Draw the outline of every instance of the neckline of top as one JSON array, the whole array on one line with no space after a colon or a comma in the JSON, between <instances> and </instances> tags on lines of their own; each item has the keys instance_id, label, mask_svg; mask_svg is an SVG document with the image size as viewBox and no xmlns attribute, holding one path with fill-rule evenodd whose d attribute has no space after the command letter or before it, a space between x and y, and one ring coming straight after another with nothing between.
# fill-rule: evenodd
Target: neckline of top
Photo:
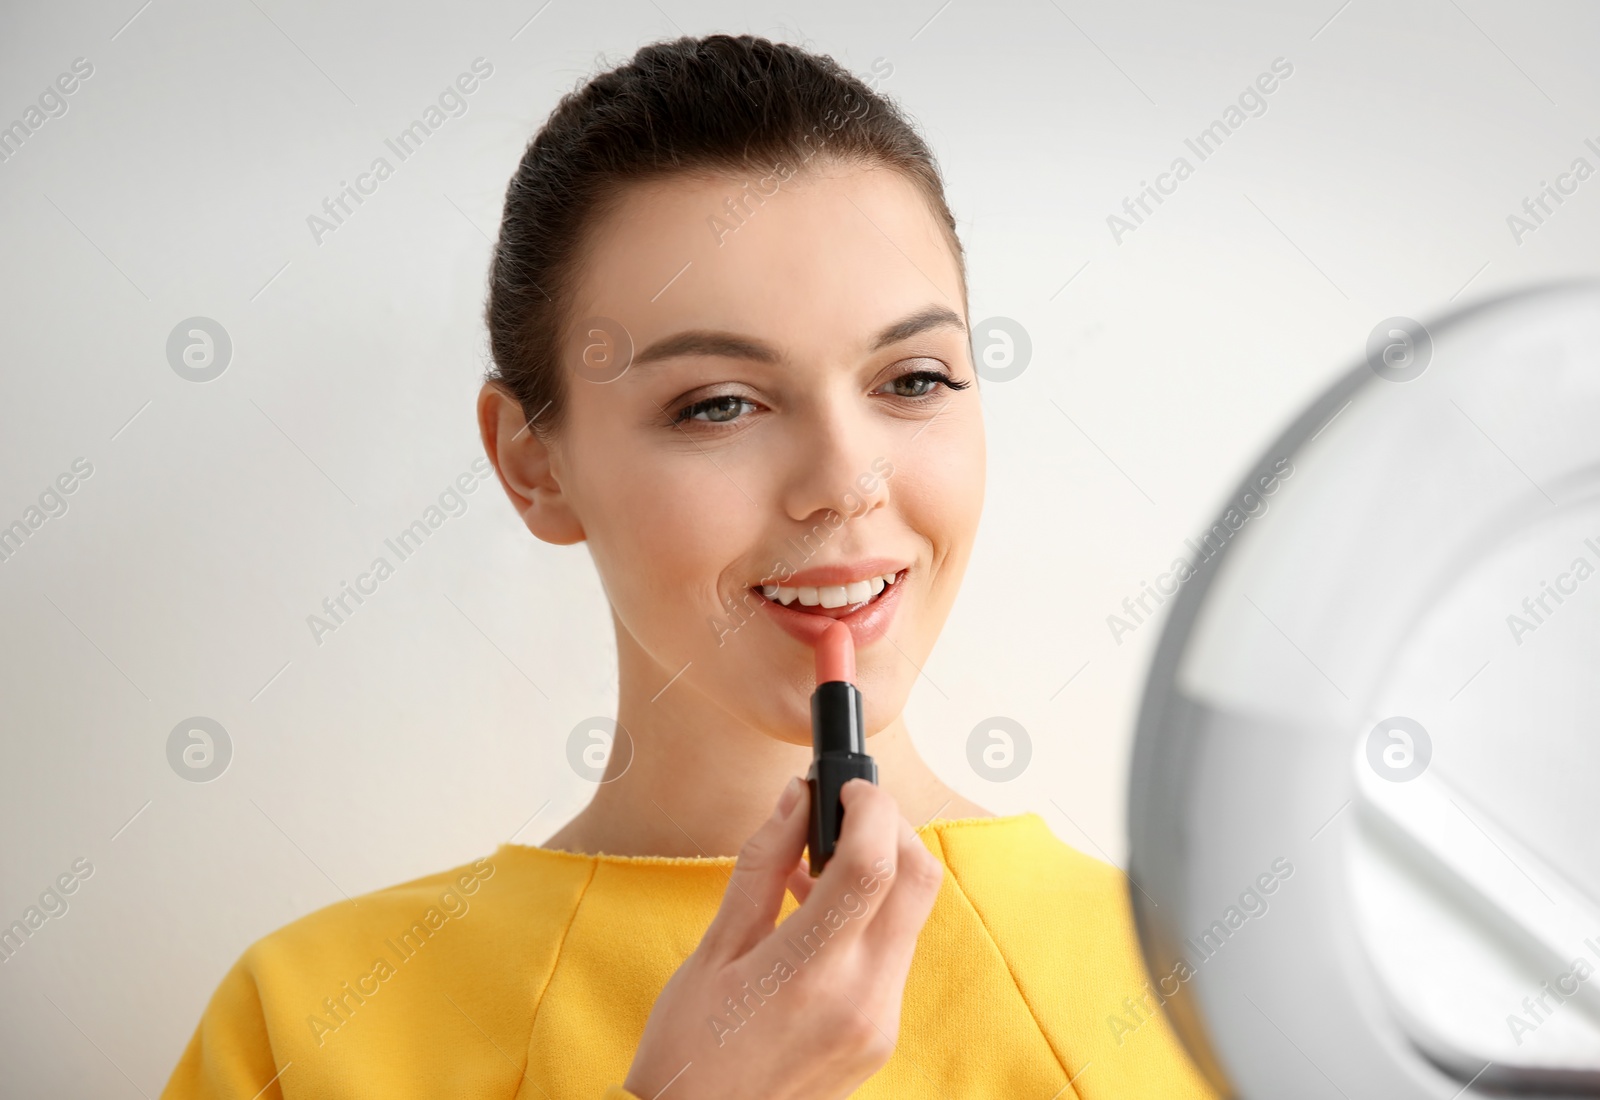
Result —
<instances>
[{"instance_id":1,"label":"neckline of top","mask_svg":"<svg viewBox=\"0 0 1600 1100\"><path fill-rule=\"evenodd\" d=\"M728 868L736 864L737 856L692 856L624 855L608 853L584 853L506 842L501 844L497 854L508 852L523 856L541 857L585 863L598 863L626 867ZM942 833L953 830L1014 826L1043 821L1035 811L1014 814L955 818L935 818L915 830L919 836L931 831Z\"/></svg>"}]
</instances>

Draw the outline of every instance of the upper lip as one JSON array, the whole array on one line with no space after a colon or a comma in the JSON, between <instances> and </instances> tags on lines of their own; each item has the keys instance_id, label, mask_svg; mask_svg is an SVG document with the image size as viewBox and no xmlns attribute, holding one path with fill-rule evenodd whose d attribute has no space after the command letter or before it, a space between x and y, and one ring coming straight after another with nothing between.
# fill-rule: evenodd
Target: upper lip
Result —
<instances>
[{"instance_id":1,"label":"upper lip","mask_svg":"<svg viewBox=\"0 0 1600 1100\"><path fill-rule=\"evenodd\" d=\"M874 577L889 574L896 574L910 567L908 563L892 559L880 558L857 562L818 566L795 573L785 578L775 575L751 587L759 587L764 583L768 585L780 585L787 588L837 586L868 580Z\"/></svg>"}]
</instances>

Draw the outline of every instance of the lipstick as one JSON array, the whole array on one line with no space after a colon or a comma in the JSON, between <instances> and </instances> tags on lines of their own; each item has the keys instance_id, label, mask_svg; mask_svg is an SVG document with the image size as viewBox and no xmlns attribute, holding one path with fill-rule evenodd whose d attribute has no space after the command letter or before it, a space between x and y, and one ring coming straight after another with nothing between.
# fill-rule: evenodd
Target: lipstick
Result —
<instances>
[{"instance_id":1,"label":"lipstick","mask_svg":"<svg viewBox=\"0 0 1600 1100\"><path fill-rule=\"evenodd\" d=\"M844 809L839 798L841 787L851 778L862 778L876 784L878 780L876 762L866 753L862 695L853 682L855 678L854 640L850 628L841 622L833 622L819 637L815 647L816 687L811 699L814 758L806 778L810 791L810 819L808 835L809 874L814 878L820 875L835 849L842 826Z\"/></svg>"}]
</instances>

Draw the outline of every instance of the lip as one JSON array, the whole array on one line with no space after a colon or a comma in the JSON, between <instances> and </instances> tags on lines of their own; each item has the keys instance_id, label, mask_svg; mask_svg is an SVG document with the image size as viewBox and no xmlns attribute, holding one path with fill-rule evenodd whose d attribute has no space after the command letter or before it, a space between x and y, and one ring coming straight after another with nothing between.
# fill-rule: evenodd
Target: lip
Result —
<instances>
[{"instance_id":1,"label":"lip","mask_svg":"<svg viewBox=\"0 0 1600 1100\"><path fill-rule=\"evenodd\" d=\"M842 616L797 611L761 597L763 608L776 624L792 637L814 648L827 628L838 621L850 629L855 646L859 650L886 634L909 576L909 568L886 560L847 566L821 567L794 576L785 583L785 587L799 587L798 581L806 585L835 583L872 575L875 568L880 573L906 571L894 584L889 586L876 598L858 610ZM825 578L821 581L811 580L815 577Z\"/></svg>"},{"instance_id":2,"label":"lip","mask_svg":"<svg viewBox=\"0 0 1600 1100\"><path fill-rule=\"evenodd\" d=\"M897 573L909 568L910 563L891 559L868 559L858 562L820 566L795 573L781 581L769 580L765 583L779 583L784 587L816 587L842 585L876 576Z\"/></svg>"}]
</instances>

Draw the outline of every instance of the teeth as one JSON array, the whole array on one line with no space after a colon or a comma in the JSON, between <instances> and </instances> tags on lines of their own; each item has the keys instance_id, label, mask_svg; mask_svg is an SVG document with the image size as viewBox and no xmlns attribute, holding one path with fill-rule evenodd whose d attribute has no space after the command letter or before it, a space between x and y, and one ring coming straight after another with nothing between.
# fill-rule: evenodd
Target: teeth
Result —
<instances>
[{"instance_id":1,"label":"teeth","mask_svg":"<svg viewBox=\"0 0 1600 1100\"><path fill-rule=\"evenodd\" d=\"M831 609L845 606L848 602L847 595L847 590L845 586L824 586L818 588L819 599L822 607Z\"/></svg>"},{"instance_id":2,"label":"teeth","mask_svg":"<svg viewBox=\"0 0 1600 1100\"><path fill-rule=\"evenodd\" d=\"M862 603L874 598L895 581L896 574L890 573L843 585L808 587L791 587L776 585L763 585L760 589L764 597L786 606L798 602L803 606L819 606L830 609Z\"/></svg>"}]
</instances>

